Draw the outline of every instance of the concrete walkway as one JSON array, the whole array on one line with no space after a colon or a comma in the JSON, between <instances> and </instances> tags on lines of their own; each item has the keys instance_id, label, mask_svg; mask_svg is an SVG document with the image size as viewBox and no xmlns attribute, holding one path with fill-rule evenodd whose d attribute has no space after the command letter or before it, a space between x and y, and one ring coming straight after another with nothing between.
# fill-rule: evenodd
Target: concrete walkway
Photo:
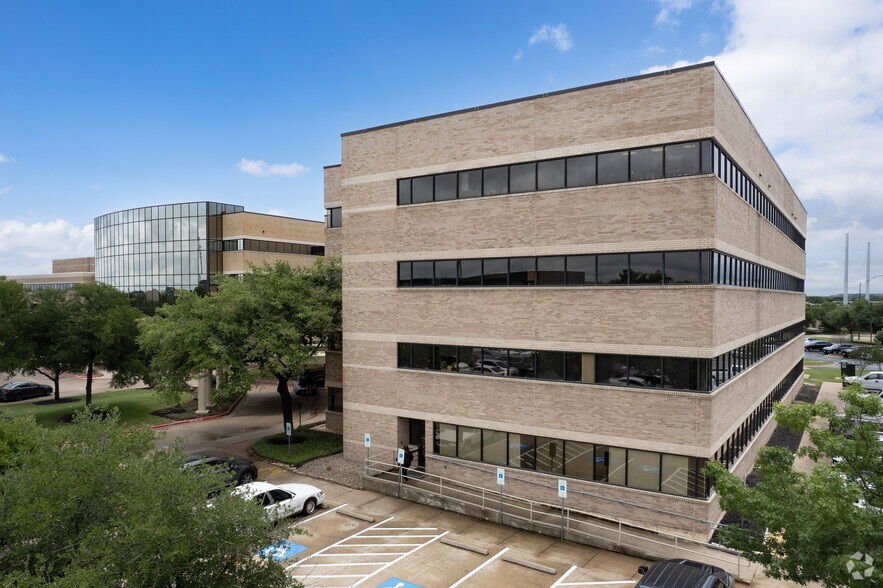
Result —
<instances>
[{"instance_id":1,"label":"concrete walkway","mask_svg":"<svg viewBox=\"0 0 883 588\"><path fill-rule=\"evenodd\" d=\"M204 421L176 424L157 430L156 448L168 447L177 441L181 441L189 453L221 453L241 457L248 457L248 450L253 442L263 437L284 431L280 398L274 385L259 384L251 390L243 401L227 416ZM324 411L326 400L324 395L302 397L302 408L298 419L297 397L292 397L295 404L293 408L294 427L324 421Z\"/></svg>"}]
</instances>

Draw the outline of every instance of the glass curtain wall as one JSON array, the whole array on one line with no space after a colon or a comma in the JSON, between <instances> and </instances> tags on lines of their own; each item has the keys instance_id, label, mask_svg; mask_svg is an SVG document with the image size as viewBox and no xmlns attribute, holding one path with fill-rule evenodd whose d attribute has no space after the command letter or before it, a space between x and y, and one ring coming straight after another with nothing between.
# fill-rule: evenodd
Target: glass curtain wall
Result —
<instances>
[{"instance_id":1,"label":"glass curtain wall","mask_svg":"<svg viewBox=\"0 0 883 588\"><path fill-rule=\"evenodd\" d=\"M220 271L222 244L221 215L245 211L243 206L206 202L194 202L130 209L107 214L96 218L94 222L95 260L96 280L109 284L135 297L145 297L142 306L154 306L164 297L173 296L176 289L193 290L200 286L208 290L210 276Z\"/></svg>"}]
</instances>

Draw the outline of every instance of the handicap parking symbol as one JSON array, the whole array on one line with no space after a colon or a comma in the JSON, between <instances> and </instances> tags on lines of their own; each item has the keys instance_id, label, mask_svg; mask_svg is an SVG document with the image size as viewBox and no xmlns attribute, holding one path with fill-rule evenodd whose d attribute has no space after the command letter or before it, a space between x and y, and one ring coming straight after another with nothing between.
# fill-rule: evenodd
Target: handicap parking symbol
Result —
<instances>
[{"instance_id":1,"label":"handicap parking symbol","mask_svg":"<svg viewBox=\"0 0 883 588\"><path fill-rule=\"evenodd\" d=\"M301 545L285 540L283 540L275 544L265 548L260 551L260 554L265 557L269 557L276 561L281 561L289 558L299 553L308 549L306 546Z\"/></svg>"},{"instance_id":2,"label":"handicap parking symbol","mask_svg":"<svg viewBox=\"0 0 883 588\"><path fill-rule=\"evenodd\" d=\"M422 588L421 586L393 577L377 586L377 588Z\"/></svg>"}]
</instances>

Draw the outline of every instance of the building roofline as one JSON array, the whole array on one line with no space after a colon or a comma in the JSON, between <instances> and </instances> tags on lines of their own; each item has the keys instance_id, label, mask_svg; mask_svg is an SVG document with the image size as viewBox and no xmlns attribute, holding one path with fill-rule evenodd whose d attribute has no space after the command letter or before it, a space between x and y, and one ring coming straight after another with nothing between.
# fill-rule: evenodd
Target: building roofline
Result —
<instances>
[{"instance_id":1,"label":"building roofline","mask_svg":"<svg viewBox=\"0 0 883 588\"><path fill-rule=\"evenodd\" d=\"M325 221L321 220L304 219L295 217L265 213L253 212L244 210L238 212L228 213L224 216L229 216L239 214L245 214L256 215L280 218L288 220L293 220L305 222L322 224L324 227Z\"/></svg>"},{"instance_id":2,"label":"building roofline","mask_svg":"<svg viewBox=\"0 0 883 588\"><path fill-rule=\"evenodd\" d=\"M590 89L624 83L697 69L716 66L714 60L682 67L633 76L550 92L519 98L478 106L387 124L349 132L341 133L341 137L349 136L419 122L466 113L488 109L541 98L560 95Z\"/></svg>"},{"instance_id":3,"label":"building roofline","mask_svg":"<svg viewBox=\"0 0 883 588\"><path fill-rule=\"evenodd\" d=\"M325 169L341 167L342 164L338 163L338 164L327 165L322 168Z\"/></svg>"}]
</instances>

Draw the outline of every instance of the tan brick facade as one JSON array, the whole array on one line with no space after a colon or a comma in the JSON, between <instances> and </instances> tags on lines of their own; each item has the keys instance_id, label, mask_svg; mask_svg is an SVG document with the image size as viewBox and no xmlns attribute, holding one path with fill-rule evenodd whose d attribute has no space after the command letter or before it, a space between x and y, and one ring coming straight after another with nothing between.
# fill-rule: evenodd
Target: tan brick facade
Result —
<instances>
[{"instance_id":1,"label":"tan brick facade","mask_svg":"<svg viewBox=\"0 0 883 588\"><path fill-rule=\"evenodd\" d=\"M708 138L715 140L805 236L806 212L715 66L707 65L346 134L342 140L342 165L325 168L325 208L342 207L342 227L324 230L328 253L343 255L343 350L341 377L345 391L343 419L345 457L364 458L363 433L372 432L372 454L391 455L407 433L407 419L425 421L426 453L432 454L433 422L437 422L700 458L711 458L803 356L794 339L710 393L492 377L397 368L397 342L647 356L712 358L803 320L804 293L717 285L672 285L572 287L398 288L397 262L403 261L713 249L801 279L805 276L805 252L713 174L397 206L397 178ZM597 509L642 524L700 532L692 522L648 509L658 509L702 519L720 518L716 500L676 496L585 481L573 481L584 491L646 505L644 510L588 500L580 508ZM480 484L493 484L468 469L454 467L437 473ZM757 450L754 442L734 467L749 471ZM554 485L554 476L518 470L518 475ZM768 424L755 438L764 440L771 432ZM426 471L442 466L429 459Z\"/></svg>"}]
</instances>

